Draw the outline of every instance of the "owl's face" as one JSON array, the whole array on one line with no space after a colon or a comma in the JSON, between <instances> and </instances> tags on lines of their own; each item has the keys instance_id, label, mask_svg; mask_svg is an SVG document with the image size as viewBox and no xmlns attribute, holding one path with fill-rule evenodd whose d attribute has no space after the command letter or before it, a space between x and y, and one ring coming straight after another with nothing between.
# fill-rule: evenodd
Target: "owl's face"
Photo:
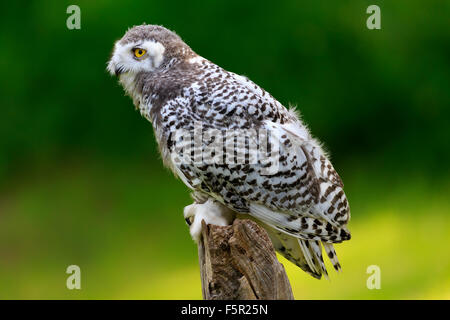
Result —
<instances>
[{"instance_id":1,"label":"owl's face","mask_svg":"<svg viewBox=\"0 0 450 320\"><path fill-rule=\"evenodd\" d=\"M111 60L109 61L107 69L113 75L119 76L123 73L152 72L159 68L164 59L165 47L159 42L151 40L143 40L124 44L120 41L116 42Z\"/></svg>"},{"instance_id":2,"label":"owl's face","mask_svg":"<svg viewBox=\"0 0 450 320\"><path fill-rule=\"evenodd\" d=\"M136 74L142 72L155 72L160 68L169 60L174 58L181 60L188 56L193 54L192 50L182 41L180 37L173 32L161 26L151 25L143 25L130 28L121 39L115 43L112 56L108 63L107 70L113 75L119 76L122 74Z\"/></svg>"}]
</instances>

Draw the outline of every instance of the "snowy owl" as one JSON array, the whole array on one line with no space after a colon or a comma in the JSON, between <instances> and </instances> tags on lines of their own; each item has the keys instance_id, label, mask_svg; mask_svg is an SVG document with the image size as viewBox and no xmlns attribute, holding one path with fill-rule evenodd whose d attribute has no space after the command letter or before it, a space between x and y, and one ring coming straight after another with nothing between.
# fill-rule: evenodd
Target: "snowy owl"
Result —
<instances>
[{"instance_id":1,"label":"snowy owl","mask_svg":"<svg viewBox=\"0 0 450 320\"><path fill-rule=\"evenodd\" d=\"M190 232L194 240L199 241L202 220L209 224L229 225L236 215L246 215L259 222L267 231L276 250L285 257L315 278L328 277L322 254L322 246L337 271L341 269L332 244L351 239L346 226L350 218L349 205L343 190L343 183L317 140L312 137L308 129L293 109L289 110L263 89L245 77L225 70L197 54L175 33L161 26L151 25L140 25L129 29L121 39L116 42L106 70L115 75L142 115L152 123L164 164L192 190L194 203L184 208L184 216L190 227Z\"/></svg>"}]
</instances>

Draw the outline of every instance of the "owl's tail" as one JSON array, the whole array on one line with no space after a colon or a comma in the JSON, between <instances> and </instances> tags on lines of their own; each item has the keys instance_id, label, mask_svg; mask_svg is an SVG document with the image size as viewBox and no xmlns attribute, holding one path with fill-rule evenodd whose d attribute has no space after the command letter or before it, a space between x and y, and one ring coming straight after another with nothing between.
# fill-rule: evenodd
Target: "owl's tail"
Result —
<instances>
[{"instance_id":1,"label":"owl's tail","mask_svg":"<svg viewBox=\"0 0 450 320\"><path fill-rule=\"evenodd\" d=\"M336 271L340 271L341 269L336 253L332 244L315 240L304 240L281 232L267 225L264 225L265 229L267 230L275 249L288 260L300 267L303 270L315 278L320 279L323 273L324 278L328 279L328 273L322 255L322 245Z\"/></svg>"},{"instance_id":2,"label":"owl's tail","mask_svg":"<svg viewBox=\"0 0 450 320\"><path fill-rule=\"evenodd\" d=\"M350 239L350 234L345 227L338 228L333 226L329 223L322 222L317 219L307 217L288 219L292 216L275 212L265 206L257 204L250 204L250 213L268 232L274 246L278 252L308 273L314 277L320 279L323 274L326 279L328 275L322 254L322 245L334 267L338 272L341 269L334 249L332 243L339 242Z\"/></svg>"}]
</instances>

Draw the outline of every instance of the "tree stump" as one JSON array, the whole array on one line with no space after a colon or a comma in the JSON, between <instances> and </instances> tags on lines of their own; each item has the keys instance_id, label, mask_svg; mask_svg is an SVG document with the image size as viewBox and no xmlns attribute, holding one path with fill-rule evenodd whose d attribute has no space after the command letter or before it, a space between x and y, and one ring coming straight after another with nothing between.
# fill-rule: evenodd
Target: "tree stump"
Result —
<instances>
[{"instance_id":1,"label":"tree stump","mask_svg":"<svg viewBox=\"0 0 450 320\"><path fill-rule=\"evenodd\" d=\"M292 290L283 265L278 261L270 239L266 231L254 221L236 219L231 226L223 226L207 225L202 220L202 236L198 245L198 249L202 286L203 299L208 300L294 300Z\"/></svg>"}]
</instances>

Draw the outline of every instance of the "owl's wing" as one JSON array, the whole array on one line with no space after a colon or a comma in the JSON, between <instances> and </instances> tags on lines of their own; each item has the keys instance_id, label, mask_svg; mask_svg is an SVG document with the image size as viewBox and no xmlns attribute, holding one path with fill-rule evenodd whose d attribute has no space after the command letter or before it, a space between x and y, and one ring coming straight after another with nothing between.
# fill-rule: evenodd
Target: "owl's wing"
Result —
<instances>
[{"instance_id":1,"label":"owl's wing","mask_svg":"<svg viewBox=\"0 0 450 320\"><path fill-rule=\"evenodd\" d=\"M278 239L278 244L282 246L276 249L285 257L316 278L320 278L321 274L327 277L327 273L322 254L322 244L335 270L340 271L341 267L332 243L349 239L350 235L345 226L349 218L348 203L342 190L343 186L342 181L319 146L305 134L304 129L295 123L291 123L282 125L268 121L264 125L271 130L273 135L279 144L279 172L274 175L284 174L287 180L276 180L272 183L265 182L265 188L271 190L273 196L263 201L252 199L249 212L267 225L272 238ZM268 181L272 181L274 177L267 176ZM289 182L289 173L294 178ZM342 214L337 209L344 209Z\"/></svg>"},{"instance_id":2,"label":"owl's wing","mask_svg":"<svg viewBox=\"0 0 450 320\"><path fill-rule=\"evenodd\" d=\"M255 112L254 105L247 106L245 100L240 102L239 109L248 111L239 115L249 118L253 126L243 128L249 131L254 129L266 131L278 147L278 154L267 158L268 161L221 162L206 163L197 161L175 164L177 173L189 187L207 194L236 211L250 214L268 226L279 240L273 242L280 246L277 250L306 271L319 276L327 273L322 258L321 241L336 270L340 268L331 244L350 239L350 235L345 226L349 218L349 210L341 180L317 142L310 137L308 132L298 119L288 122L276 118L281 112L290 113L285 109L271 112L261 118L261 112ZM233 130L228 130L240 121L236 116L236 112L219 99L206 111L206 115L215 112L226 117L198 117L198 113L192 116L207 128L213 126L225 135L233 135ZM259 134L251 134L240 143L234 140L235 152L234 160L243 154L245 159L249 159L248 146L260 145ZM214 139L203 139L197 154L205 153ZM272 171L266 169L274 167L278 170ZM293 118L288 115L285 119Z\"/></svg>"},{"instance_id":3,"label":"owl's wing","mask_svg":"<svg viewBox=\"0 0 450 320\"><path fill-rule=\"evenodd\" d=\"M281 124L267 121L263 124L270 132L279 146L278 166L279 170L273 175L266 176L264 187L271 192L266 201L255 203L266 206L270 210L283 212L289 215L310 217L319 219L326 223L332 224L327 228L335 227L339 228L344 227L349 220L350 214L347 200L343 191L343 184L339 176L317 142L304 134L304 129L297 123ZM333 238L329 240L337 240Z\"/></svg>"},{"instance_id":4,"label":"owl's wing","mask_svg":"<svg viewBox=\"0 0 450 320\"><path fill-rule=\"evenodd\" d=\"M330 242L340 242L348 239L349 235L345 228L349 215L348 204L342 189L342 182L321 150L319 146L291 132L294 128L266 120L260 128L265 130L278 146L278 154L268 157L266 162L262 161L237 163L237 159L227 162L228 158L210 163L195 160L197 156L207 154L211 148L209 139L202 139L199 150L192 150L192 163L176 163L176 172L191 189L200 190L239 212L250 214L282 231L306 240L320 240ZM248 160L249 145L259 145L258 134L249 134L248 140L238 143L234 140L235 153ZM225 131L223 137L227 142L227 135L233 135L233 130ZM271 173L267 167L277 169Z\"/></svg>"}]
</instances>

